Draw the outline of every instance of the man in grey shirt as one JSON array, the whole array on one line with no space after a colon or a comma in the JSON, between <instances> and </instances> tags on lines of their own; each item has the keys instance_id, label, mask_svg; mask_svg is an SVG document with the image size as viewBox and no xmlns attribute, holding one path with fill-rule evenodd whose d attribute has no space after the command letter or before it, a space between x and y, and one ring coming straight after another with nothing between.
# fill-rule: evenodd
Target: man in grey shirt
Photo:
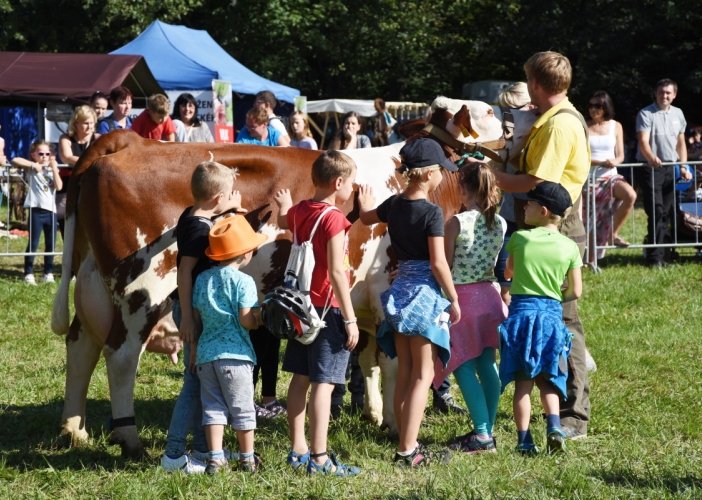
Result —
<instances>
[{"instance_id":1,"label":"man in grey shirt","mask_svg":"<svg viewBox=\"0 0 702 500\"><path fill-rule=\"evenodd\" d=\"M687 151L684 134L686 123L683 113L680 109L671 105L677 94L677 84L668 78L658 82L655 88L655 102L638 113L636 127L638 143L637 160L648 163L649 167L636 168L636 179L642 189L644 206L648 219L647 243L652 244L661 244L669 240L668 235L669 215L674 202L675 179L674 166L661 166L661 163L679 161L684 164L687 160ZM664 247L648 248L647 259L649 265L658 266L668 265L664 259ZM680 174L683 179L690 179L692 175L685 165L680 165Z\"/></svg>"}]
</instances>

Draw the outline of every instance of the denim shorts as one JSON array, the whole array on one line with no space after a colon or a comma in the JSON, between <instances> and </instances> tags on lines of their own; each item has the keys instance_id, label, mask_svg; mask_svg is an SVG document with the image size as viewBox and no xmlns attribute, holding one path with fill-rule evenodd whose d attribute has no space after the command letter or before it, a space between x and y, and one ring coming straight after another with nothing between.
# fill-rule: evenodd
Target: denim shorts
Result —
<instances>
[{"instance_id":1,"label":"denim shorts","mask_svg":"<svg viewBox=\"0 0 702 500\"><path fill-rule=\"evenodd\" d=\"M254 405L253 364L249 361L230 359L220 359L212 362L204 363L197 366L197 374L199 378L201 387L201 397L203 412L203 425L227 425L229 415L231 415L231 425L234 430L250 430L256 428L256 417Z\"/></svg>"},{"instance_id":2,"label":"denim shorts","mask_svg":"<svg viewBox=\"0 0 702 500\"><path fill-rule=\"evenodd\" d=\"M347 337L340 310L336 308L330 308L325 317L326 327L322 329L316 339L310 345L305 345L295 340L288 339L282 367L283 371L309 377L310 383L319 383L342 384L346 383L346 373L350 352L346 347ZM323 308L316 308L321 318Z\"/></svg>"}]
</instances>

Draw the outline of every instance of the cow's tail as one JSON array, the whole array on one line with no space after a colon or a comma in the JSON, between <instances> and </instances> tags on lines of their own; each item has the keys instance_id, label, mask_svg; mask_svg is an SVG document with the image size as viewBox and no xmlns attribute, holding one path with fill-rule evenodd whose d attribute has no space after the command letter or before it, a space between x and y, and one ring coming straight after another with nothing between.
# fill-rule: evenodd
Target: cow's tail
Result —
<instances>
[{"instance_id":1,"label":"cow's tail","mask_svg":"<svg viewBox=\"0 0 702 500\"><path fill-rule=\"evenodd\" d=\"M62 273L59 287L54 300L52 314L51 327L53 332L58 335L67 335L69 331L69 293L72 270L73 253L76 227L76 210L69 215L67 213L65 224L63 253L62 260Z\"/></svg>"}]
</instances>

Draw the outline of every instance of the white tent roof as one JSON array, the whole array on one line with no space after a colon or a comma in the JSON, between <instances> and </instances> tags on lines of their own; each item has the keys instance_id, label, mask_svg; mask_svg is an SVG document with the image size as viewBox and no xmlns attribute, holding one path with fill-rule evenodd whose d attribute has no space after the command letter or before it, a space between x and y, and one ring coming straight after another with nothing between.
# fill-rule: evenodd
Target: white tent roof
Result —
<instances>
[{"instance_id":1,"label":"white tent roof","mask_svg":"<svg viewBox=\"0 0 702 500\"><path fill-rule=\"evenodd\" d=\"M326 99L328 100L310 101L307 102L307 113L314 113L333 112L340 113L356 112L359 116L368 117L375 115L374 100L333 99ZM397 102L391 102L386 101L387 108L413 107L420 108L428 107L426 103Z\"/></svg>"}]
</instances>

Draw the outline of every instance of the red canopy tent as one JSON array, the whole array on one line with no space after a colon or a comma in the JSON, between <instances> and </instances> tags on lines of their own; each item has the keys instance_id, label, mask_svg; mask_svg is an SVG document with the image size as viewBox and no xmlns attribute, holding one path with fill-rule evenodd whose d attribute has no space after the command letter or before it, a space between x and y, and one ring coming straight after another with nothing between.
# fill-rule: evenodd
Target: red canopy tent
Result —
<instances>
[{"instance_id":1,"label":"red canopy tent","mask_svg":"<svg viewBox=\"0 0 702 500\"><path fill-rule=\"evenodd\" d=\"M165 93L152 74L143 57L136 55L80 54L37 53L22 52L0 52L0 104L18 105L17 101L52 102L64 102L74 104L85 104L96 90L107 93L116 86L123 85L130 89L134 97L135 107L146 107L146 99L152 94Z\"/></svg>"}]
</instances>

